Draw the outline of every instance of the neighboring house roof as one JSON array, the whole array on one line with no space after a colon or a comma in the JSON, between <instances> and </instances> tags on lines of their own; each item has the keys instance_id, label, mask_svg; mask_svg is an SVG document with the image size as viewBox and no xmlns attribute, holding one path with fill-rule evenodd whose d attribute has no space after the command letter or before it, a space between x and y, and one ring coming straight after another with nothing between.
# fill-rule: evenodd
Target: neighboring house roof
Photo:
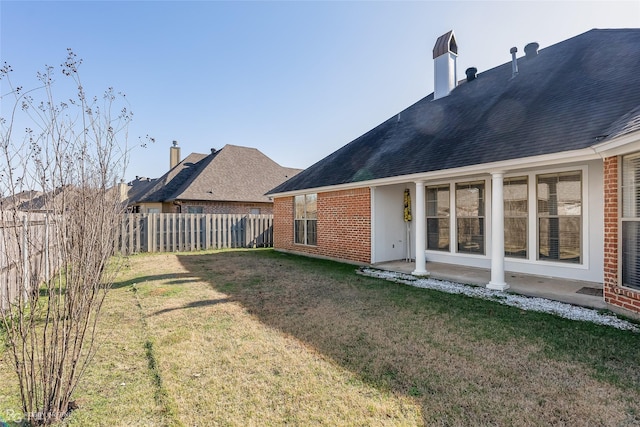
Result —
<instances>
[{"instance_id":1,"label":"neighboring house roof","mask_svg":"<svg viewBox=\"0 0 640 427\"><path fill-rule=\"evenodd\" d=\"M0 210L8 210L18 208L24 203L32 200L43 194L41 191L31 190L27 190L18 193L14 195L6 197L0 199Z\"/></svg>"},{"instance_id":2,"label":"neighboring house roof","mask_svg":"<svg viewBox=\"0 0 640 427\"><path fill-rule=\"evenodd\" d=\"M134 195L132 191L136 186L135 182L129 193L130 204L148 202L163 202L179 200L265 202L270 202L269 196L264 195L267 191L300 172L300 169L287 168L279 165L257 149L226 144L223 148L208 155L193 153L188 156L176 166L160 178L149 181L145 186L144 182L139 182L137 191Z\"/></svg>"},{"instance_id":3,"label":"neighboring house roof","mask_svg":"<svg viewBox=\"0 0 640 427\"><path fill-rule=\"evenodd\" d=\"M69 189L73 189L73 187L67 186L59 187L46 193L40 192L34 192L37 193L34 197L19 204L18 210L22 211L39 212L53 211L58 212L63 211L65 203L63 192L69 193Z\"/></svg>"},{"instance_id":4,"label":"neighboring house roof","mask_svg":"<svg viewBox=\"0 0 640 427\"><path fill-rule=\"evenodd\" d=\"M513 78L511 61L479 74L476 79L459 85L448 95L433 102L433 94L424 98L269 192L273 194L449 169L581 149L591 147L614 133L623 134L640 128L640 29L601 30L595 29L539 51L538 56L518 58L519 74Z\"/></svg>"}]
</instances>

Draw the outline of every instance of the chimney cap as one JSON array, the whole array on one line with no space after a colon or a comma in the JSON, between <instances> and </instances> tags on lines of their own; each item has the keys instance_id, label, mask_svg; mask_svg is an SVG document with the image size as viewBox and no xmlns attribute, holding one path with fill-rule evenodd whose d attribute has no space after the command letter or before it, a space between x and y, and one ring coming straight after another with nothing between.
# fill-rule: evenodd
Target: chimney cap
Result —
<instances>
[{"instance_id":1,"label":"chimney cap","mask_svg":"<svg viewBox=\"0 0 640 427\"><path fill-rule=\"evenodd\" d=\"M451 30L444 34L437 39L435 45L433 49L433 59L450 52L456 55L458 54L458 49L457 44L453 30Z\"/></svg>"},{"instance_id":2,"label":"chimney cap","mask_svg":"<svg viewBox=\"0 0 640 427\"><path fill-rule=\"evenodd\" d=\"M510 53L512 54L517 53L518 50L517 47L513 47L510 49Z\"/></svg>"},{"instance_id":3,"label":"chimney cap","mask_svg":"<svg viewBox=\"0 0 640 427\"><path fill-rule=\"evenodd\" d=\"M178 146L178 142L177 140L173 140L172 143L173 146L176 147Z\"/></svg>"},{"instance_id":4,"label":"chimney cap","mask_svg":"<svg viewBox=\"0 0 640 427\"><path fill-rule=\"evenodd\" d=\"M531 58L537 56L538 52L539 44L536 42L531 42L524 47L526 58Z\"/></svg>"}]
</instances>

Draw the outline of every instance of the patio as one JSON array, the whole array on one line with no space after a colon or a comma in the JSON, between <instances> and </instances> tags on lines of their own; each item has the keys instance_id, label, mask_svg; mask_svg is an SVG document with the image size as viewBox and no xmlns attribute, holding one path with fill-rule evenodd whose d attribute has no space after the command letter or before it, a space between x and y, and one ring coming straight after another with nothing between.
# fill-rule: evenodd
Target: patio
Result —
<instances>
[{"instance_id":1,"label":"patio","mask_svg":"<svg viewBox=\"0 0 640 427\"><path fill-rule=\"evenodd\" d=\"M580 306L597 309L613 309L604 302L602 294L603 287L602 283L563 279L505 271L505 280L510 287L506 292L510 292L528 296L545 298ZM490 280L490 270L486 269L441 263L427 262L427 268L430 278L480 286L486 285ZM408 262L403 260L378 263L371 266L379 269L412 274L415 268L415 261Z\"/></svg>"}]
</instances>

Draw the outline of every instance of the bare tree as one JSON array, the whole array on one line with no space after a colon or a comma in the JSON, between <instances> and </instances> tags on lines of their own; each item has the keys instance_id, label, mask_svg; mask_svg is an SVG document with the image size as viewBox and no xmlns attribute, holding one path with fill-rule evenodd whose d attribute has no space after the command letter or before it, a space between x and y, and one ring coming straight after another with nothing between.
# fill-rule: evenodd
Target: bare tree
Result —
<instances>
[{"instance_id":1,"label":"bare tree","mask_svg":"<svg viewBox=\"0 0 640 427\"><path fill-rule=\"evenodd\" d=\"M11 67L5 63L0 70L6 93L0 94L2 102L12 106L5 117L0 118L0 195L5 196L0 219L0 310L5 344L11 353L19 384L25 420L31 424L48 425L62 419L75 407L72 396L95 351L95 336L98 316L114 273L112 254L123 206L119 188L126 164L128 128L132 115L124 96L109 88L101 98L87 96L78 73L80 62L72 50L58 71L51 66L38 74L40 86L28 92L11 82ZM53 90L70 81L74 94L61 101L56 98Z\"/></svg>"}]
</instances>

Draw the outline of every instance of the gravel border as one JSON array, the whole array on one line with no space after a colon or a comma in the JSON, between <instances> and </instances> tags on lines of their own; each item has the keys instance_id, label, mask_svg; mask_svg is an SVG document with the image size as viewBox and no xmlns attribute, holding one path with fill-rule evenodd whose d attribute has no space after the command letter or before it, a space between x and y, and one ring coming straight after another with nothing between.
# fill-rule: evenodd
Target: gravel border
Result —
<instances>
[{"instance_id":1,"label":"gravel border","mask_svg":"<svg viewBox=\"0 0 640 427\"><path fill-rule=\"evenodd\" d=\"M609 326L619 329L640 332L640 328L635 324L619 318L613 314L601 313L596 310L573 305L538 297L531 297L474 286L427 278L421 278L408 274L376 269L369 267L363 267L358 270L359 274L371 277L381 278L390 281L420 288L432 289L453 294L460 294L497 302L501 304L520 308L526 310L547 313L573 320L586 321Z\"/></svg>"}]
</instances>

